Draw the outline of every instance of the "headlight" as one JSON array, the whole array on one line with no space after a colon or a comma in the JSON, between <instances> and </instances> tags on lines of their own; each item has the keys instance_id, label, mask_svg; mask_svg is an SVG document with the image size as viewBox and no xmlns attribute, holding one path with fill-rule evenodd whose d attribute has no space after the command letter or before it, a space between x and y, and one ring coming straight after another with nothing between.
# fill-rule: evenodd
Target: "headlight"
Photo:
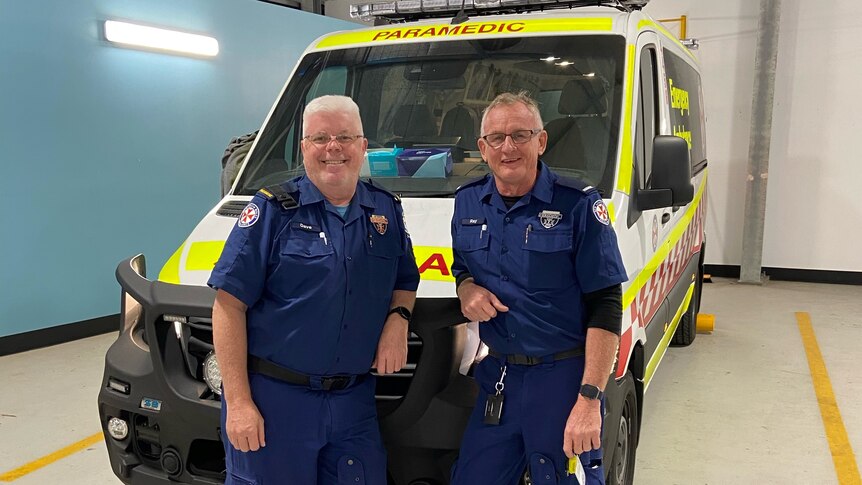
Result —
<instances>
[{"instance_id":1,"label":"headlight","mask_svg":"<svg viewBox=\"0 0 862 485\"><path fill-rule=\"evenodd\" d=\"M114 439L118 440L122 440L126 438L128 434L128 425L126 421L122 419L115 417L111 417L108 423L108 432Z\"/></svg>"},{"instance_id":2,"label":"headlight","mask_svg":"<svg viewBox=\"0 0 862 485\"><path fill-rule=\"evenodd\" d=\"M203 373L204 379L211 391L220 396L222 393L221 387L222 383L222 379L216 356L214 352L210 352L203 361Z\"/></svg>"}]
</instances>

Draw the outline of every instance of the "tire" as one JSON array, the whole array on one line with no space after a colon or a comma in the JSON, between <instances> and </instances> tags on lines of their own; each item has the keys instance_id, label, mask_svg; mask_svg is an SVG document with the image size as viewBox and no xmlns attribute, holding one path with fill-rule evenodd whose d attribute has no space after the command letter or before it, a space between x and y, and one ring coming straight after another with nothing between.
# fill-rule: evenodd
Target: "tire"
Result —
<instances>
[{"instance_id":1,"label":"tire","mask_svg":"<svg viewBox=\"0 0 862 485\"><path fill-rule=\"evenodd\" d=\"M695 340L696 334L696 329L697 315L700 304L700 296L702 291L703 279L703 266L699 265L695 284L688 307L681 318L671 342L672 346L688 346Z\"/></svg>"},{"instance_id":2,"label":"tire","mask_svg":"<svg viewBox=\"0 0 862 485\"><path fill-rule=\"evenodd\" d=\"M620 385L620 394L622 398L622 407L619 420L616 442L609 444L614 447L611 461L606 465L606 485L632 485L634 482L635 462L639 429L638 399L632 375L629 370Z\"/></svg>"}]
</instances>

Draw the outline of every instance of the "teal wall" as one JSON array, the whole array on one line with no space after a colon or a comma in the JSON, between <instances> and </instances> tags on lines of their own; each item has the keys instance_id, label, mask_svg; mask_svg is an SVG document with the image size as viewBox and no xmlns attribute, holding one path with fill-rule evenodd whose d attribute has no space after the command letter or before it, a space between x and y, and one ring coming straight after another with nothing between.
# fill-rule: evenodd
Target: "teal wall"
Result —
<instances>
[{"instance_id":1,"label":"teal wall","mask_svg":"<svg viewBox=\"0 0 862 485\"><path fill-rule=\"evenodd\" d=\"M119 261L138 252L146 254L149 277L153 277L206 211L219 199L219 175L221 154L231 137L257 130L306 45L323 33L354 28L358 25L252 0L89 0L0 0L0 208L0 337L118 313L120 290L113 273ZM211 35L219 40L220 54L214 59L198 59L116 47L103 40L102 22L110 18Z\"/></svg>"}]
</instances>

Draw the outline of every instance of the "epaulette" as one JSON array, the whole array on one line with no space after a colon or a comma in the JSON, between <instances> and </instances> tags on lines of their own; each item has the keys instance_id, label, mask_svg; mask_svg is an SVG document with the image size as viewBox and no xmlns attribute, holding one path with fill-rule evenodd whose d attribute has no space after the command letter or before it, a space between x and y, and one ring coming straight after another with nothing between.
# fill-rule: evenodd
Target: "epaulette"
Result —
<instances>
[{"instance_id":1,"label":"epaulette","mask_svg":"<svg viewBox=\"0 0 862 485\"><path fill-rule=\"evenodd\" d=\"M456 193L461 190L469 187L478 185L484 182L487 178L491 176L490 174L485 174L485 175L469 180L455 189Z\"/></svg>"},{"instance_id":2,"label":"epaulette","mask_svg":"<svg viewBox=\"0 0 862 485\"><path fill-rule=\"evenodd\" d=\"M569 177L561 176L558 175L556 181L555 179L555 184L566 187L572 188L577 190L585 194L590 194L594 192L599 193L598 189L578 179Z\"/></svg>"},{"instance_id":3,"label":"epaulette","mask_svg":"<svg viewBox=\"0 0 862 485\"><path fill-rule=\"evenodd\" d=\"M401 198L387 189L379 185L371 179L366 182L371 188L388 195L392 197L397 204L401 204Z\"/></svg>"},{"instance_id":4,"label":"epaulette","mask_svg":"<svg viewBox=\"0 0 862 485\"><path fill-rule=\"evenodd\" d=\"M268 200L273 200L281 205L283 209L288 210L293 209L299 206L296 196L298 189L292 182L285 182L287 183L269 186L265 188L261 189L257 192Z\"/></svg>"}]
</instances>

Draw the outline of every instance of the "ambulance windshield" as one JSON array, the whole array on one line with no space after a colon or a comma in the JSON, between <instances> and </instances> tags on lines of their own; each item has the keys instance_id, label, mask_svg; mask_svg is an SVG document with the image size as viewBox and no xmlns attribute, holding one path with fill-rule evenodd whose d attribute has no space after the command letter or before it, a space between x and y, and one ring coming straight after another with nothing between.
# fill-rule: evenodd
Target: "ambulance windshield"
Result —
<instances>
[{"instance_id":1,"label":"ambulance windshield","mask_svg":"<svg viewBox=\"0 0 862 485\"><path fill-rule=\"evenodd\" d=\"M330 93L351 96L360 108L369 153L360 173L394 192L410 196L448 196L464 182L489 172L477 147L482 111L499 92L527 90L539 103L544 126L550 136L543 160L562 175L579 178L609 194L613 180L620 122L625 38L613 35L584 35L576 36L531 37L387 44L310 53L304 57L275 109L245 167L235 195L253 195L259 188L284 181L304 173L300 148L303 108L310 99Z\"/></svg>"}]
</instances>

